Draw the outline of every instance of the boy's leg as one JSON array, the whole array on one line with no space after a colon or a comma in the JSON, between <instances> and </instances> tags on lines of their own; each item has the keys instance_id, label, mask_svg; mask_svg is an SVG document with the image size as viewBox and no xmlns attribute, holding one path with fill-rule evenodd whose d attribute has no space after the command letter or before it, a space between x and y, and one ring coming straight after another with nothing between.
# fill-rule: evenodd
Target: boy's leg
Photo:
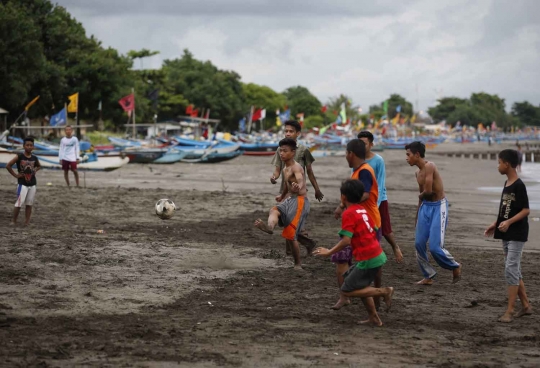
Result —
<instances>
[{"instance_id":1,"label":"boy's leg","mask_svg":"<svg viewBox=\"0 0 540 368\"><path fill-rule=\"evenodd\" d=\"M296 269L301 269L300 252L298 241L294 240L291 244L292 248L292 253L294 261L295 266L293 267Z\"/></svg>"},{"instance_id":2,"label":"boy's leg","mask_svg":"<svg viewBox=\"0 0 540 368\"><path fill-rule=\"evenodd\" d=\"M383 297L386 305L387 306L386 310L389 311L391 307L391 302L394 291L393 287L376 288L369 286L362 289L355 290L350 292L343 292L344 295L348 297L358 297L362 298L377 297Z\"/></svg>"},{"instance_id":3,"label":"boy's leg","mask_svg":"<svg viewBox=\"0 0 540 368\"><path fill-rule=\"evenodd\" d=\"M524 243L523 242L509 241L504 241L503 244L506 256L505 265L505 276L508 286L508 304L507 309L503 316L499 318L499 321L507 323L513 320L515 302L517 298L520 285L521 274L520 273L520 261Z\"/></svg>"},{"instance_id":4,"label":"boy's leg","mask_svg":"<svg viewBox=\"0 0 540 368\"><path fill-rule=\"evenodd\" d=\"M78 172L75 168L75 170L71 170L73 171L76 183L76 186L79 187L79 177Z\"/></svg>"},{"instance_id":5,"label":"boy's leg","mask_svg":"<svg viewBox=\"0 0 540 368\"><path fill-rule=\"evenodd\" d=\"M364 324L371 323L379 327L383 325L383 324L378 315L374 300L371 296L367 298L361 298L362 302L368 313L368 320L362 321L359 323Z\"/></svg>"},{"instance_id":6,"label":"boy's leg","mask_svg":"<svg viewBox=\"0 0 540 368\"><path fill-rule=\"evenodd\" d=\"M32 212L32 207L31 205L27 205L25 209L25 225L29 225L30 220Z\"/></svg>"},{"instance_id":7,"label":"boy's leg","mask_svg":"<svg viewBox=\"0 0 540 368\"><path fill-rule=\"evenodd\" d=\"M70 186L69 175L69 170L64 170L64 176L66 183L68 187Z\"/></svg>"},{"instance_id":8,"label":"boy's leg","mask_svg":"<svg viewBox=\"0 0 540 368\"><path fill-rule=\"evenodd\" d=\"M286 245L286 255L292 255L292 246L291 241L286 239L285 241Z\"/></svg>"},{"instance_id":9,"label":"boy's leg","mask_svg":"<svg viewBox=\"0 0 540 368\"><path fill-rule=\"evenodd\" d=\"M520 284L518 290L518 295L521 302L522 306L521 310L517 313L516 313L515 317L521 317L527 315L531 315L533 312L532 307L530 303L526 294L526 291L524 283L522 279L520 279Z\"/></svg>"},{"instance_id":10,"label":"boy's leg","mask_svg":"<svg viewBox=\"0 0 540 368\"><path fill-rule=\"evenodd\" d=\"M455 283L459 281L461 274L461 268L460 264L456 262L452 255L444 248L445 235L448 218L448 205L446 199L438 206L433 206L431 223L429 228L430 232L429 237L429 248L432 256L439 266L445 269L452 270L454 274L454 278L453 282Z\"/></svg>"},{"instance_id":11,"label":"boy's leg","mask_svg":"<svg viewBox=\"0 0 540 368\"><path fill-rule=\"evenodd\" d=\"M336 263L336 275L338 283L338 287L341 289L342 284L343 286L344 279L344 275L349 269L350 268L349 263L345 263L341 262L343 263ZM341 309L343 306L348 305L351 303L349 298L344 296L340 291L340 297L336 304L332 307L332 309L337 310Z\"/></svg>"},{"instance_id":12,"label":"boy's leg","mask_svg":"<svg viewBox=\"0 0 540 368\"><path fill-rule=\"evenodd\" d=\"M418 212L418 217L416 226L415 241L416 256L419 267L425 278L417 283L419 284L424 285L431 285L436 273L435 269L429 264L427 249L427 243L429 239L431 222L430 213L428 206L421 205Z\"/></svg>"},{"instance_id":13,"label":"boy's leg","mask_svg":"<svg viewBox=\"0 0 540 368\"><path fill-rule=\"evenodd\" d=\"M268 224L265 224L261 219L257 219L254 224L254 226L258 228L262 231L273 235L273 231L279 220L280 213L276 207L274 207L270 210L268 220Z\"/></svg>"},{"instance_id":14,"label":"boy's leg","mask_svg":"<svg viewBox=\"0 0 540 368\"><path fill-rule=\"evenodd\" d=\"M26 197L28 193L28 187L19 184L17 187L17 201L15 202L15 206L13 216L12 224L16 224L20 210L21 206L25 204L26 200Z\"/></svg>"},{"instance_id":15,"label":"boy's leg","mask_svg":"<svg viewBox=\"0 0 540 368\"><path fill-rule=\"evenodd\" d=\"M375 277L374 283L374 287L377 288L381 288L382 284L382 266L381 266ZM375 297L374 300L375 307L377 311L379 310L380 306L380 297Z\"/></svg>"},{"instance_id":16,"label":"boy's leg","mask_svg":"<svg viewBox=\"0 0 540 368\"><path fill-rule=\"evenodd\" d=\"M12 224L15 225L17 221L19 213L20 213L20 207L15 207L14 210Z\"/></svg>"},{"instance_id":17,"label":"boy's leg","mask_svg":"<svg viewBox=\"0 0 540 368\"><path fill-rule=\"evenodd\" d=\"M397 262L401 262L403 256L399 247L397 244L392 230L390 217L389 212L389 208L388 201L384 200L386 201L382 201L379 207L379 210L381 218L381 225L382 235L391 246L395 257Z\"/></svg>"}]
</instances>

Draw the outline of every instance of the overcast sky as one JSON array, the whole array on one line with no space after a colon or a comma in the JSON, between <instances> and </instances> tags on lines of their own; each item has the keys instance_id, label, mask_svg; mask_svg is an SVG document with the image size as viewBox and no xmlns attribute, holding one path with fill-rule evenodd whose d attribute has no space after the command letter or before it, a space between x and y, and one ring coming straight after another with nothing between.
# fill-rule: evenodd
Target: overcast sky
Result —
<instances>
[{"instance_id":1,"label":"overcast sky","mask_svg":"<svg viewBox=\"0 0 540 368\"><path fill-rule=\"evenodd\" d=\"M243 81L266 85L280 92L290 86L301 85L308 87L324 104L328 98L344 93L350 96L354 103L364 108L379 103L393 93L399 93L421 109L434 105L439 96L469 97L472 92L484 91L505 98L508 110L513 102L527 100L536 105L540 104L540 0L526 0L308 0L55 0L83 24L88 33L123 53L144 48L160 51L160 55L144 61L144 67L160 67L162 60L179 57L184 49L189 49L197 59L208 60L220 68L238 71Z\"/></svg>"}]
</instances>

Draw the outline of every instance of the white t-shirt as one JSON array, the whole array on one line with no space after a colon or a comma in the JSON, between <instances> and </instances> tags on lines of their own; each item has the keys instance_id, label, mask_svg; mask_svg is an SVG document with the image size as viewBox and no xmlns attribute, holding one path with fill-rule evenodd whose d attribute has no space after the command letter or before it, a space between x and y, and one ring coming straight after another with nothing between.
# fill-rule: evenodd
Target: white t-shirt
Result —
<instances>
[{"instance_id":1,"label":"white t-shirt","mask_svg":"<svg viewBox=\"0 0 540 368\"><path fill-rule=\"evenodd\" d=\"M76 136L72 136L71 138L63 137L60 142L59 159L71 162L76 162L79 157L80 152L79 149L79 142Z\"/></svg>"}]
</instances>

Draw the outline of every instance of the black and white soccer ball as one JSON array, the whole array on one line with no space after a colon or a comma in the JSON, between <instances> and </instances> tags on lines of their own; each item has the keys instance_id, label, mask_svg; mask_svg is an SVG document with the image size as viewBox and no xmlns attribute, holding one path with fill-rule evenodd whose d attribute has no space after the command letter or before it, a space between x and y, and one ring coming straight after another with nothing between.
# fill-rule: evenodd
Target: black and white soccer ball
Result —
<instances>
[{"instance_id":1,"label":"black and white soccer ball","mask_svg":"<svg viewBox=\"0 0 540 368\"><path fill-rule=\"evenodd\" d=\"M162 219L170 219L174 214L176 210L176 206L172 200L168 199L161 199L156 203L155 207L156 215Z\"/></svg>"}]
</instances>

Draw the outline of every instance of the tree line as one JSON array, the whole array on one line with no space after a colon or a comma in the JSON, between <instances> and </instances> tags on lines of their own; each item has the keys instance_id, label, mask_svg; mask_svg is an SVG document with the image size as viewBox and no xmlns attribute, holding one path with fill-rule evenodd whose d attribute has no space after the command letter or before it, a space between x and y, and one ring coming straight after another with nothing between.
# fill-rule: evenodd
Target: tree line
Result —
<instances>
[{"instance_id":1,"label":"tree line","mask_svg":"<svg viewBox=\"0 0 540 368\"><path fill-rule=\"evenodd\" d=\"M266 120L274 124L277 110L290 109L291 118L303 113L306 127L323 126L335 121L338 116L346 116L346 120L379 119L385 115L392 120L398 112L403 116L413 117L413 105L402 96L393 94L386 100L363 111L348 96L342 95L332 98L324 104L304 86L294 86L277 93L272 88L242 81L240 75L234 71L220 69L208 61L198 60L186 49L179 58L166 60L159 69L133 69L134 63L158 52L146 49L130 51L125 55L110 47L106 48L92 36L87 36L84 28L66 9L47 0L0 0L0 106L10 112L8 121L14 121L30 100L39 95L39 100L28 112L29 119L50 116L63 108L68 96L78 92L80 96L78 113L81 120L96 121L102 116L108 129L121 127L128 119L117 101L134 89L136 97L136 114L138 122L151 122L157 113L160 122L186 115L186 109L190 106L209 113L209 117L221 120L224 128L232 130L237 128L239 120L248 114L252 106L266 109ZM525 101L513 105L510 114L506 113L504 99L484 93L475 93L468 99L446 97L439 100L437 105L427 110L435 121L445 120L451 124L460 123L471 125L496 121L499 126L522 125L540 125L540 107Z\"/></svg>"}]
</instances>

